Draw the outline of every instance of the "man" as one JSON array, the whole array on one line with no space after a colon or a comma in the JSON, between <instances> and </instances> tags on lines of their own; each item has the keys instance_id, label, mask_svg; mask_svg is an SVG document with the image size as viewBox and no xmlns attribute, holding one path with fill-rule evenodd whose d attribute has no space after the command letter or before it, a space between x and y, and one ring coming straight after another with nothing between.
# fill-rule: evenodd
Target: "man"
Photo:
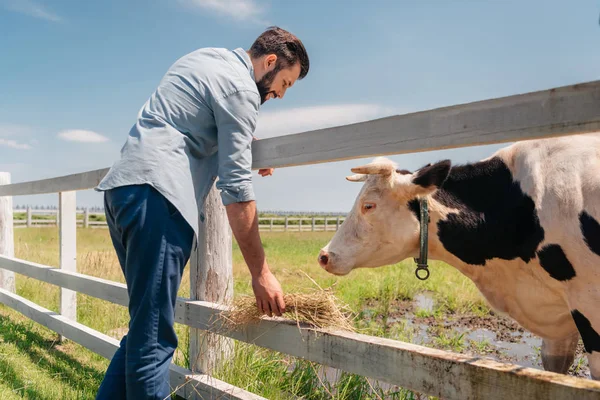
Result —
<instances>
[{"instance_id":1,"label":"man","mask_svg":"<svg viewBox=\"0 0 600 400\"><path fill-rule=\"evenodd\" d=\"M280 316L285 310L281 286L269 269L259 235L251 168L252 164L251 146L260 106L267 100L284 97L287 90L308 73L309 61L305 48L299 39L283 29L272 27L259 36L248 51L207 48L197 50L175 61L140 111L117 161L95 190L104 191L105 210L111 237L127 283L130 320L129 331L112 359L98 393L97 399L163 399L170 395L169 366L178 342L174 329L174 308L183 270L191 254L193 238L197 237L199 223L204 222L203 203L216 178L222 201L226 207L229 223L250 271L258 309L263 313ZM271 175L272 169L258 171L262 176Z\"/></svg>"}]
</instances>

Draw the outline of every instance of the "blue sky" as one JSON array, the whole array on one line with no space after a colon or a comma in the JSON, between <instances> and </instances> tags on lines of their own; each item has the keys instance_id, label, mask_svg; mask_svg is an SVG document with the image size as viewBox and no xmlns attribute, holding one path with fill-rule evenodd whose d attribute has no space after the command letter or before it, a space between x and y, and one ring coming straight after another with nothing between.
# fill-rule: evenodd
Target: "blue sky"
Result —
<instances>
[{"instance_id":1,"label":"blue sky","mask_svg":"<svg viewBox=\"0 0 600 400\"><path fill-rule=\"evenodd\" d=\"M14 182L51 177L111 166L115 160L138 111L170 65L181 56L200 47L248 48L265 27L272 24L288 29L302 38L311 59L310 74L288 91L284 100L268 101L262 108L256 135L263 138L399 114L600 79L600 3L591 0L535 1L401 1L179 0L76 1L72 0L0 0L0 171L9 171ZM277 169L273 177L254 179L259 209L338 211L348 211L361 186L343 180L352 166L371 160L360 159L319 165ZM389 157L409 170L443 157L460 163L483 158L501 146L495 145ZM14 204L57 204L57 195L14 197ZM92 191L78 192L78 206L101 205L102 196Z\"/></svg>"}]
</instances>

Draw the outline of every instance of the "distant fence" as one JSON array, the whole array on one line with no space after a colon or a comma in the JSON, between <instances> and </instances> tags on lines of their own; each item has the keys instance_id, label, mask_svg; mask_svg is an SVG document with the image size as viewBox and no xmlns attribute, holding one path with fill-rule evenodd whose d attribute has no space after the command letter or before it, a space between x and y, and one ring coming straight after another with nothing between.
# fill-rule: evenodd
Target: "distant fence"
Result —
<instances>
[{"instance_id":1,"label":"distant fence","mask_svg":"<svg viewBox=\"0 0 600 400\"><path fill-rule=\"evenodd\" d=\"M337 231L345 219L345 216L327 217L302 217L287 216L283 217L258 217L260 231L281 232L296 231L301 232L314 231ZM14 227L28 227L57 226L59 223L58 210L43 210L28 208L26 209L14 209L13 213L25 213L25 219L14 219ZM104 212L91 212L86 209L76 211L77 217L77 226L82 227L107 227L106 221L91 220L95 216L104 216Z\"/></svg>"},{"instance_id":2,"label":"distant fence","mask_svg":"<svg viewBox=\"0 0 600 400\"><path fill-rule=\"evenodd\" d=\"M59 210L46 210L28 208L24 209L13 209L13 214L25 214L25 219L18 219L14 218L13 221L15 227L29 227L52 226L57 226L59 223ZM105 216L104 212L91 212L87 209L79 210L76 210L76 220L77 226L84 227L90 227L101 226L106 227L106 221L100 221L94 220L93 216Z\"/></svg>"},{"instance_id":3,"label":"distant fence","mask_svg":"<svg viewBox=\"0 0 600 400\"><path fill-rule=\"evenodd\" d=\"M259 227L261 231L281 232L294 231L299 231L303 232L308 231L337 231L345 219L345 217L338 216L338 217L284 217L259 217Z\"/></svg>"},{"instance_id":4,"label":"distant fence","mask_svg":"<svg viewBox=\"0 0 600 400\"><path fill-rule=\"evenodd\" d=\"M201 224L198 245L190 262L191 299L178 298L175 321L190 326L190 370L171 364L171 384L177 393L187 398L213 398L258 399L257 395L210 377L212 364L228 362L227 340L235 339L342 370L445 399L481 399L498 400L565 399L600 400L600 382L593 381L387 339L338 331L323 331L269 317L257 324L231 329L224 328L215 317L226 308L220 304L232 297L232 234L228 227L225 211L213 186L205 206L206 220ZM584 133L600 130L600 81L385 118L344 126L261 140L253 144L253 169L305 165L381 155L407 153ZM128 304L127 288L123 284L76 273L76 191L94 188L109 169L103 169L43 180L9 184L10 175L0 173L0 283L0 301L39 323L107 358L113 357L118 341L77 322L75 293L79 292L124 306ZM59 193L59 227L60 269L14 258L12 196ZM54 313L16 294L13 272L62 287L60 313Z\"/></svg>"}]
</instances>

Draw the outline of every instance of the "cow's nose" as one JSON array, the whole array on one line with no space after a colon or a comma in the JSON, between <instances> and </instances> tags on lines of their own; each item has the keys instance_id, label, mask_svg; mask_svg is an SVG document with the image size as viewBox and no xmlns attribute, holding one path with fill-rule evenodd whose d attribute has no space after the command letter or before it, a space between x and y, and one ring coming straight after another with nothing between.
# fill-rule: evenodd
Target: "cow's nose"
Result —
<instances>
[{"instance_id":1,"label":"cow's nose","mask_svg":"<svg viewBox=\"0 0 600 400\"><path fill-rule=\"evenodd\" d=\"M329 261L329 254L325 251L322 250L319 255L319 263L322 267L326 267Z\"/></svg>"}]
</instances>

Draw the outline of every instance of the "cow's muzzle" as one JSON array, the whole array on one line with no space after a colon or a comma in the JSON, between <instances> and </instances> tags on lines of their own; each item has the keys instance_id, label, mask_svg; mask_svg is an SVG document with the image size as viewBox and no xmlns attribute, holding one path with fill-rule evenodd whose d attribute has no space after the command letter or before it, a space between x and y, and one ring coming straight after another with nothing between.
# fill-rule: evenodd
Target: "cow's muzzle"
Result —
<instances>
[{"instance_id":1,"label":"cow's muzzle","mask_svg":"<svg viewBox=\"0 0 600 400\"><path fill-rule=\"evenodd\" d=\"M330 261L331 257L328 251L324 250L321 250L318 257L318 261L320 266L327 270L327 267Z\"/></svg>"}]
</instances>

